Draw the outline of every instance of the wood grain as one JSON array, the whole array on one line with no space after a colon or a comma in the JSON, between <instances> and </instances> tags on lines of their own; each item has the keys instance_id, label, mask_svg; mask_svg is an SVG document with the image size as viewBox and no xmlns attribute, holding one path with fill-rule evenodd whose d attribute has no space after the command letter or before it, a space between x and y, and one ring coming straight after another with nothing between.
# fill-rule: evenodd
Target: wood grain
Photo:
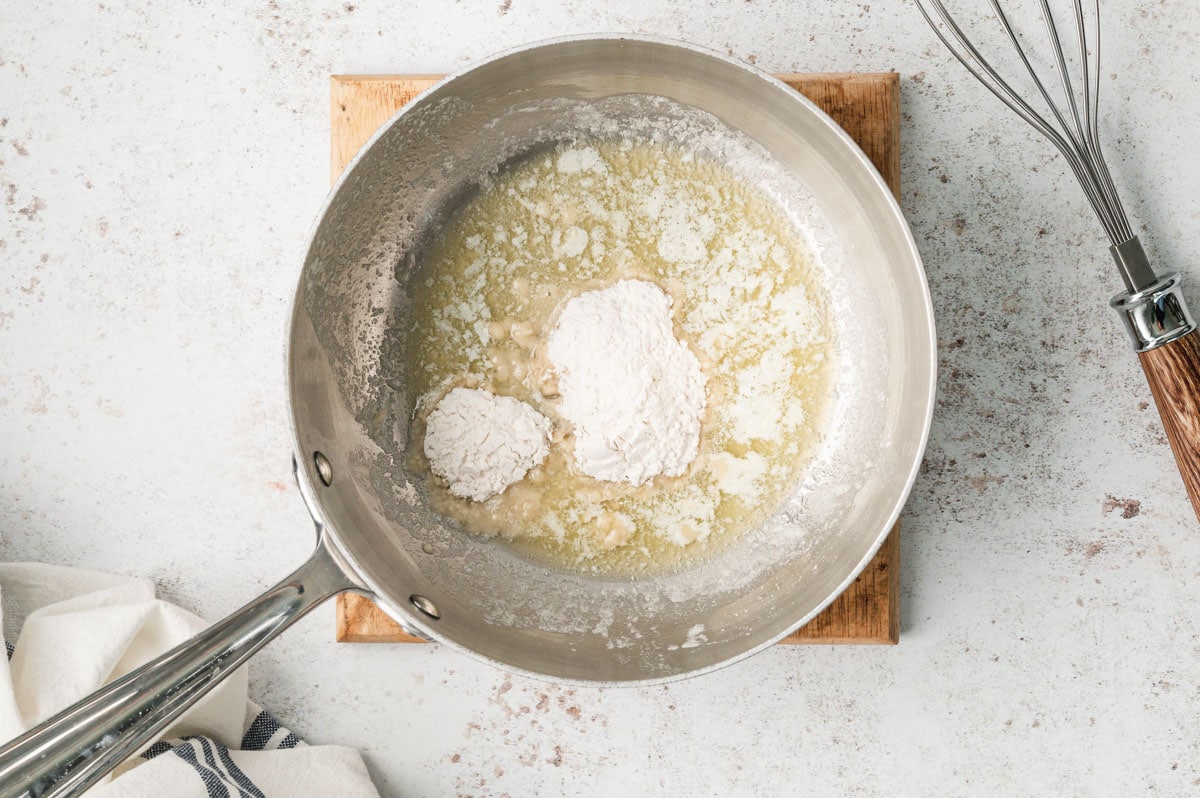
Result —
<instances>
[{"instance_id":1,"label":"wood grain","mask_svg":"<svg viewBox=\"0 0 1200 798\"><path fill-rule=\"evenodd\" d=\"M1200 518L1200 331L1194 331L1174 341L1139 354L1140 360L1194 511Z\"/></svg>"},{"instance_id":2,"label":"wood grain","mask_svg":"<svg viewBox=\"0 0 1200 798\"><path fill-rule=\"evenodd\" d=\"M896 73L789 75L779 77L827 112L860 146L897 196L900 190L899 77ZM789 643L852 644L896 644L899 638L899 523L865 570L828 608L807 625L781 642ZM438 80L440 76L385 75L345 75L331 78L331 169L334 181L376 130L400 108ZM343 593L337 600L336 636L339 642L423 642L404 633L395 622L366 597Z\"/></svg>"}]
</instances>

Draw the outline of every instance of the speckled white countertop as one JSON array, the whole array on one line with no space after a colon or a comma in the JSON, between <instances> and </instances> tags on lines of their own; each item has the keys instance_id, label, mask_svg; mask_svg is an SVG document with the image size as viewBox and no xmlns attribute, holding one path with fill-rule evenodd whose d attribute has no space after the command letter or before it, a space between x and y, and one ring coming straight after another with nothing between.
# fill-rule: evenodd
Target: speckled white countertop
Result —
<instances>
[{"instance_id":1,"label":"speckled white countertop","mask_svg":"<svg viewBox=\"0 0 1200 798\"><path fill-rule=\"evenodd\" d=\"M941 371L937 412L925 463L904 518L902 643L898 648L784 647L703 678L642 690L562 689L511 677L437 647L335 645L329 604L269 646L252 664L252 694L307 740L359 746L384 795L662 795L1195 794L1200 777L1200 535L1136 361L1105 300L1119 288L1101 234L1080 193L1050 149L950 62L909 2L551 2L547 1L128 4L124 2L6 4L0 15L0 555L155 577L167 597L215 619L273 582L308 556L312 526L292 482L281 356L286 310L308 232L328 187L328 77L331 73L442 72L509 46L555 34L626 30L684 38L780 71L899 71L903 84L903 203L925 259L938 316ZM1200 160L1191 155L1199 109L1200 5L1108 0L1105 84L1110 161L1156 264L1185 271L1200 304Z\"/></svg>"}]
</instances>

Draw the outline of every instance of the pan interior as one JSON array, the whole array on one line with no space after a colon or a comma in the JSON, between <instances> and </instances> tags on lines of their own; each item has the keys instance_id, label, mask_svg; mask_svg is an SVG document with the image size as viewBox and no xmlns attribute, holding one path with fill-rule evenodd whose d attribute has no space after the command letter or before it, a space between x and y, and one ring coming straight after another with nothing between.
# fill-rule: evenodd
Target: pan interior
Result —
<instances>
[{"instance_id":1,"label":"pan interior","mask_svg":"<svg viewBox=\"0 0 1200 798\"><path fill-rule=\"evenodd\" d=\"M405 109L373 141L342 179L314 233L297 294L289 353L289 372L297 445L302 455L320 450L333 464L333 484L324 487L311 472L321 513L347 557L397 620L510 667L565 680L615 682L655 680L710 668L765 645L811 617L856 573L879 545L904 496L924 442L930 401L932 327L923 277L906 229L877 177L824 116L780 86L742 66L685 47L643 40L587 38L521 50L459 75ZM420 255L448 216L496 169L566 140L613 137L681 145L722 161L775 198L807 239L826 281L839 361L825 434L793 497L769 521L689 569L638 581L550 570L516 555L504 544L465 534L430 511L420 476L407 473L406 438L414 403L403 369ZM408 598L414 594L430 598L441 616L436 622L415 610Z\"/></svg>"}]
</instances>

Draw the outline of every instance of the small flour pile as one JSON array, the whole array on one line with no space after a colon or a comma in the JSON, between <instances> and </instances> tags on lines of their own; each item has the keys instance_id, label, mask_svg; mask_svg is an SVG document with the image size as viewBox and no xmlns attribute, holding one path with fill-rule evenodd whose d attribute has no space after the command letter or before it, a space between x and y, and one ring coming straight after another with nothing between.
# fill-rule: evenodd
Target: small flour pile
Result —
<instances>
[{"instance_id":1,"label":"small flour pile","mask_svg":"<svg viewBox=\"0 0 1200 798\"><path fill-rule=\"evenodd\" d=\"M698 452L701 422L706 403L705 379L696 356L675 336L671 314L672 299L653 283L639 280L621 280L609 287L584 293L568 301L548 339L547 354L556 372L561 400L559 412L575 428L575 462L582 472L597 479L641 485L657 475L678 476L685 471Z\"/></svg>"},{"instance_id":2,"label":"small flour pile","mask_svg":"<svg viewBox=\"0 0 1200 798\"><path fill-rule=\"evenodd\" d=\"M452 390L442 398L427 418L424 450L434 474L445 480L452 494L480 502L502 492L510 485L524 478L527 472L541 463L549 452L550 421L528 405L512 397L497 396L487 391L460 387Z\"/></svg>"}]
</instances>

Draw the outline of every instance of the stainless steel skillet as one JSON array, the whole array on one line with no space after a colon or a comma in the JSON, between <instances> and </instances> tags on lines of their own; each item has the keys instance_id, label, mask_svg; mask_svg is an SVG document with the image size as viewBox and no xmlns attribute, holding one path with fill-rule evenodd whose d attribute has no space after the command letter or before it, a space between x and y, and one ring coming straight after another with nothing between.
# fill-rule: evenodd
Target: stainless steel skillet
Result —
<instances>
[{"instance_id":1,"label":"stainless steel skillet","mask_svg":"<svg viewBox=\"0 0 1200 798\"><path fill-rule=\"evenodd\" d=\"M263 644L325 598L348 589L369 594L404 627L510 670L560 681L605 685L654 683L710 671L767 647L820 612L865 567L898 516L921 460L934 400L935 342L930 299L915 246L896 201L864 155L829 118L785 85L747 65L686 45L640 37L568 38L521 48L448 78L407 106L369 142L335 187L314 230L292 308L287 364L298 482L317 526L318 544L312 559L278 585L185 645L128 675L0 749L0 796L76 794L131 754ZM715 557L686 571L640 580L601 579L539 567L498 545L463 534L429 510L427 496L401 456L414 400L403 373L408 313L417 290L421 248L467 191L497 166L574 136L607 135L673 138L717 157L749 147L775 166L754 178L808 215L812 243L827 267L839 348L836 390L826 435L793 498L773 518Z\"/></svg>"}]
</instances>

